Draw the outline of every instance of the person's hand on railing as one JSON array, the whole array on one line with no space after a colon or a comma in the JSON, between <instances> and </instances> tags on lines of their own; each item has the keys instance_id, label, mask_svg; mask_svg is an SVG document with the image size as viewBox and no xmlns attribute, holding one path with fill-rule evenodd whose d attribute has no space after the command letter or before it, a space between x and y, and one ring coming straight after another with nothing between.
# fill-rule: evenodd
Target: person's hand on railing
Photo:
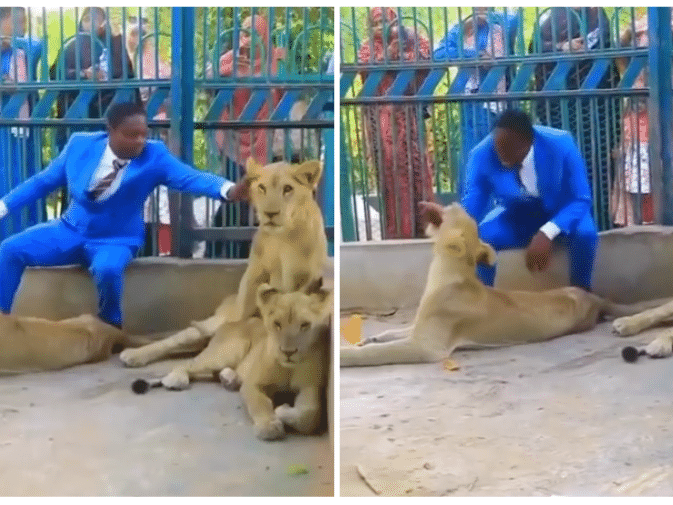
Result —
<instances>
[{"instance_id":1,"label":"person's hand on railing","mask_svg":"<svg viewBox=\"0 0 673 505\"><path fill-rule=\"evenodd\" d=\"M86 69L80 71L81 77L88 79L93 79L94 73L95 71L97 80L105 80L106 76L105 72L97 66L95 70L93 66L91 66Z\"/></svg>"},{"instance_id":2,"label":"person's hand on railing","mask_svg":"<svg viewBox=\"0 0 673 505\"><path fill-rule=\"evenodd\" d=\"M557 46L558 49L565 52L572 51L578 51L583 50L585 46L585 42L583 37L579 37L571 40L558 43Z\"/></svg>"}]
</instances>

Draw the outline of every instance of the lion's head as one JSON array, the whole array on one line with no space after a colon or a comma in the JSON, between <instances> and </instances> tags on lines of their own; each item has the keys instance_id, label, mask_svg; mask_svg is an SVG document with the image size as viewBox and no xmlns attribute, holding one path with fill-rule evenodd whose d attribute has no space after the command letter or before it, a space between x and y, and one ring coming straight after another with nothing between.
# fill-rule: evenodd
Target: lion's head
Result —
<instances>
[{"instance_id":1,"label":"lion's head","mask_svg":"<svg viewBox=\"0 0 673 505\"><path fill-rule=\"evenodd\" d=\"M293 164L283 161L264 166L259 165L253 158L249 158L246 165L246 176L249 186L250 199L256 210L261 230L272 233L281 233L291 228L299 220L304 219L308 210L308 204L313 198L313 193L317 186L322 170L320 162L316 160L305 162L301 164Z\"/></svg>"},{"instance_id":2,"label":"lion's head","mask_svg":"<svg viewBox=\"0 0 673 505\"><path fill-rule=\"evenodd\" d=\"M300 363L311 353L319 339L325 338L326 323L332 308L332 291L323 288L320 282L310 287L307 293L299 292L283 293L268 284L263 284L258 288L257 297L257 303L261 313L264 324L269 336L267 349L283 367L292 367Z\"/></svg>"},{"instance_id":3,"label":"lion's head","mask_svg":"<svg viewBox=\"0 0 673 505\"><path fill-rule=\"evenodd\" d=\"M478 227L475 221L464 209L459 203L453 203L444 208L441 225L437 227L431 224L427 227L427 233L435 243L435 254L464 260L468 265L472 267L479 263L495 264L496 254L492 247L479 239Z\"/></svg>"}]
</instances>

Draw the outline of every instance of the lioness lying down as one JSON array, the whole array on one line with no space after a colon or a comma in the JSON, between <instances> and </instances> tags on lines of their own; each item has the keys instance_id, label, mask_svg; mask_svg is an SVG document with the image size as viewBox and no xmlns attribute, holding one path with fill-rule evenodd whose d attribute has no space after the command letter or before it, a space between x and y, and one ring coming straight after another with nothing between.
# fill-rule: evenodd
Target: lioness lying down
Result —
<instances>
[{"instance_id":1,"label":"lioness lying down","mask_svg":"<svg viewBox=\"0 0 673 505\"><path fill-rule=\"evenodd\" d=\"M267 284L258 287L257 302L262 317L252 317L245 321L225 324L220 327L205 349L198 356L179 365L164 378L151 384L141 385L136 381L134 391L141 393L149 386L161 386L176 390L185 389L193 378L218 376L227 390L239 390L254 423L256 436L265 440L279 439L285 435L285 426L289 426L302 433L309 434L315 431L320 421L322 392L326 384L329 365L329 320L332 304L332 292L318 285L307 294L301 292L283 293ZM274 409L271 398L274 393L289 391L297 394L294 405L283 404Z\"/></svg>"},{"instance_id":2,"label":"lioness lying down","mask_svg":"<svg viewBox=\"0 0 673 505\"><path fill-rule=\"evenodd\" d=\"M128 336L120 330L91 315L86 315L59 321L52 321L40 318L0 314L0 374L36 372L61 369L80 364L101 361L109 358L115 348L121 349L140 345L149 342L146 338Z\"/></svg>"},{"instance_id":3,"label":"lioness lying down","mask_svg":"<svg viewBox=\"0 0 673 505\"><path fill-rule=\"evenodd\" d=\"M480 261L493 265L496 258L494 250L479 239L477 225L459 204L452 204L444 209L442 225L438 228L430 224L427 231L434 241L433 255L424 292L412 326L401 331L385 333L366 339L361 347L341 347L341 367L428 362L437 361L448 356L458 347L478 347L499 346L542 341L568 334L588 330L595 326L601 316L625 316L662 303L654 301L630 306L617 305L578 288L568 287L540 292L506 291L484 286L476 277L476 266Z\"/></svg>"},{"instance_id":4,"label":"lioness lying down","mask_svg":"<svg viewBox=\"0 0 673 505\"><path fill-rule=\"evenodd\" d=\"M120 358L128 366L142 366L173 354L204 347L220 326L226 322L246 321L256 310L255 299L257 288L265 282L284 292L303 290L312 282L322 277L327 258L327 243L321 211L312 194L319 182L322 168L319 161L307 161L301 164L275 163L262 167L250 158L246 166L246 177L249 183L250 200L256 211L260 224L253 239L248 265L240 283L237 295L225 298L212 317L198 322L168 338L137 349L129 349L121 353Z\"/></svg>"}]
</instances>

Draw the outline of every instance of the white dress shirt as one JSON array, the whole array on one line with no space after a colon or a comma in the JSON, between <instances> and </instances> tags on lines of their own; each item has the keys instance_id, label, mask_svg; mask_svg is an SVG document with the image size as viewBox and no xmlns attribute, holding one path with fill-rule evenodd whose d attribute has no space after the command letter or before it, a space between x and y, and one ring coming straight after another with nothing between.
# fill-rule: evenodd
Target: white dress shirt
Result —
<instances>
[{"instance_id":1,"label":"white dress shirt","mask_svg":"<svg viewBox=\"0 0 673 505\"><path fill-rule=\"evenodd\" d=\"M539 197L539 193L535 168L534 153L534 145L530 145L532 146L523 161L520 173L520 178L526 192L532 196ZM553 222L549 221L539 229L551 240L554 240L562 230Z\"/></svg>"},{"instance_id":2,"label":"white dress shirt","mask_svg":"<svg viewBox=\"0 0 673 505\"><path fill-rule=\"evenodd\" d=\"M119 170L111 185L97 198L97 201L102 201L108 198L117 191L119 187L124 174L129 164L129 160L119 158L113 153L109 144L108 143L102 156L99 165L92 178L89 185L89 192L97 186L99 182L114 171L113 162L116 159L125 166Z\"/></svg>"}]
</instances>

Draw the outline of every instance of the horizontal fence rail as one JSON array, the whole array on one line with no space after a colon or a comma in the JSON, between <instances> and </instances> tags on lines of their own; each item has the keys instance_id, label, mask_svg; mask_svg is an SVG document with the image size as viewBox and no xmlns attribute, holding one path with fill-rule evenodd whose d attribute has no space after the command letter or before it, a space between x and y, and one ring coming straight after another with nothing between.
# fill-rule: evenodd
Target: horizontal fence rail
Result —
<instances>
[{"instance_id":1,"label":"horizontal fence rail","mask_svg":"<svg viewBox=\"0 0 673 505\"><path fill-rule=\"evenodd\" d=\"M333 146L325 145L333 139L334 78L328 67L334 52L334 12L332 8L181 8L160 7L48 8L0 8L11 20L0 35L2 46L0 101L0 196L45 167L60 152L72 132L105 129L105 112L116 101L139 100L145 105L152 138L163 140L185 162L236 181L248 157L253 156L262 163L284 160L293 162L321 158L324 164L324 177L316 196L324 213L328 236L333 238ZM246 203L230 204L171 192L160 186L146 204L147 237L144 255L177 255L183 257L247 257L250 240L255 230L255 215ZM0 222L0 240L31 225L59 216L68 204L67 188Z\"/></svg>"},{"instance_id":2,"label":"horizontal fence rail","mask_svg":"<svg viewBox=\"0 0 673 505\"><path fill-rule=\"evenodd\" d=\"M671 81L662 70L649 77L654 49L650 41L661 39L662 23L655 28L648 19L662 12L670 24L670 9L664 8L431 8L341 8L340 83L342 235L345 241L419 237L424 235L416 204L430 196L443 203L461 199L467 155L491 130L498 114L512 106L528 111L535 122L571 132L586 162L593 199L593 214L600 229L662 221L661 212L654 214L653 195L662 184L653 153L671 144L667 135L655 142L648 135L653 95L650 79L654 79L670 93ZM671 47L664 42L656 50L668 57L670 71Z\"/></svg>"}]
</instances>

